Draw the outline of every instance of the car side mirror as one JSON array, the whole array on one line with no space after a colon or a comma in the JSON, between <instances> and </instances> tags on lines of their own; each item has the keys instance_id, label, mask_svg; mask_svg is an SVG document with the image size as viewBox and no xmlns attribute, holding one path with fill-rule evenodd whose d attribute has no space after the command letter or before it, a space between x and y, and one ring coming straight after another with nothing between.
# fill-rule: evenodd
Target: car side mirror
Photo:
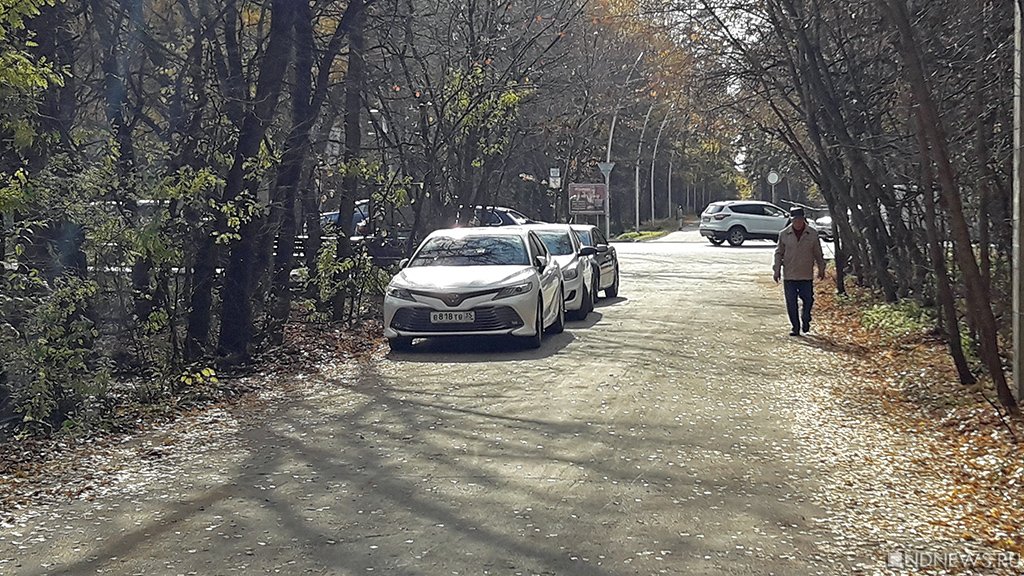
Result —
<instances>
[{"instance_id":1,"label":"car side mirror","mask_svg":"<svg viewBox=\"0 0 1024 576\"><path fill-rule=\"evenodd\" d=\"M601 244L594 247L597 253L604 253L608 252L609 248L609 246L605 244Z\"/></svg>"},{"instance_id":2,"label":"car side mirror","mask_svg":"<svg viewBox=\"0 0 1024 576\"><path fill-rule=\"evenodd\" d=\"M535 264L537 268L542 270L547 267L548 263L548 258L542 255L538 255L535 260Z\"/></svg>"},{"instance_id":3,"label":"car side mirror","mask_svg":"<svg viewBox=\"0 0 1024 576\"><path fill-rule=\"evenodd\" d=\"M407 266L409 262L409 258L404 258L398 262L399 269L403 269Z\"/></svg>"},{"instance_id":4,"label":"car side mirror","mask_svg":"<svg viewBox=\"0 0 1024 576\"><path fill-rule=\"evenodd\" d=\"M580 253L581 256L594 256L600 252L594 247L590 246L586 246L581 248Z\"/></svg>"}]
</instances>

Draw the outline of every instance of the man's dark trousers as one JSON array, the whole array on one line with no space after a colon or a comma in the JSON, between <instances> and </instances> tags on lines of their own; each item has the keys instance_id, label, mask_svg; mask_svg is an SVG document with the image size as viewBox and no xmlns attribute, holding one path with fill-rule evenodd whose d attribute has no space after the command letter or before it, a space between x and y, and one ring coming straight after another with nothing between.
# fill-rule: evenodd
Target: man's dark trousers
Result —
<instances>
[{"instance_id":1,"label":"man's dark trousers","mask_svg":"<svg viewBox=\"0 0 1024 576\"><path fill-rule=\"evenodd\" d=\"M804 328L808 328L811 321L811 313L814 301L813 288L813 280L784 280L784 287L785 297L788 313L794 332L799 332L801 328L801 319ZM802 301L803 305L802 316L798 310L798 298Z\"/></svg>"}]
</instances>

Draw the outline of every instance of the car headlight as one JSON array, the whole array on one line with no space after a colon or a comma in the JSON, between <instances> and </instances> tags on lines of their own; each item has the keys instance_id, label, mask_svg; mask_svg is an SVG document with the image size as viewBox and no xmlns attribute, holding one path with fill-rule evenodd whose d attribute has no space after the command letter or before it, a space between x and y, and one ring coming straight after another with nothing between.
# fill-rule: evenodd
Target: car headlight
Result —
<instances>
[{"instance_id":1,"label":"car headlight","mask_svg":"<svg viewBox=\"0 0 1024 576\"><path fill-rule=\"evenodd\" d=\"M495 297L494 300L526 294L532 291L534 285L530 282L526 282L520 284L506 287L501 289Z\"/></svg>"},{"instance_id":2,"label":"car headlight","mask_svg":"<svg viewBox=\"0 0 1024 576\"><path fill-rule=\"evenodd\" d=\"M563 270L563 280L573 280L577 278L578 274L578 269L576 268L569 269Z\"/></svg>"},{"instance_id":3,"label":"car headlight","mask_svg":"<svg viewBox=\"0 0 1024 576\"><path fill-rule=\"evenodd\" d=\"M396 287L388 287L387 291L387 295L397 299L405 300L415 302L415 300L412 294L408 289Z\"/></svg>"}]
</instances>

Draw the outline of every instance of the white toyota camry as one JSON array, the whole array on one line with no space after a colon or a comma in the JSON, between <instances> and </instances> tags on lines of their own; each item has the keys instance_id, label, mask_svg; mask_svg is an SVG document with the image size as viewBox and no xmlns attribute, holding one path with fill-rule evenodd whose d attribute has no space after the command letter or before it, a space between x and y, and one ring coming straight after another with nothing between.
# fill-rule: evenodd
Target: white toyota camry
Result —
<instances>
[{"instance_id":1,"label":"white toyota camry","mask_svg":"<svg viewBox=\"0 0 1024 576\"><path fill-rule=\"evenodd\" d=\"M577 236L568 224L538 224L524 227L534 231L543 242L554 259L561 267L565 289L566 309L572 320L584 320L594 309L594 305L597 298L597 287L598 281L591 257L598 253L596 248L582 245Z\"/></svg>"},{"instance_id":2,"label":"white toyota camry","mask_svg":"<svg viewBox=\"0 0 1024 576\"><path fill-rule=\"evenodd\" d=\"M393 351L410 349L414 338L456 335L510 335L520 337L530 348L540 347L544 332L557 333L564 329L565 316L564 291L561 268L534 231L517 227L492 227L439 230L429 235L388 285L384 303L384 332Z\"/></svg>"}]
</instances>

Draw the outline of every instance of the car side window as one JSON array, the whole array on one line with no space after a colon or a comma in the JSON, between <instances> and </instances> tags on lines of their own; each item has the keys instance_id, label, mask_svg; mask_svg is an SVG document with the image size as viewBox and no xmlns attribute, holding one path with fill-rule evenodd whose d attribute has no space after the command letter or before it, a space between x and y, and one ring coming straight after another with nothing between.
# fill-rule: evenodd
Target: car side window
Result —
<instances>
[{"instance_id":1,"label":"car side window","mask_svg":"<svg viewBox=\"0 0 1024 576\"><path fill-rule=\"evenodd\" d=\"M594 241L595 245L605 245L608 243L605 237L603 232L598 228L594 228L593 231Z\"/></svg>"},{"instance_id":2,"label":"car side window","mask_svg":"<svg viewBox=\"0 0 1024 576\"><path fill-rule=\"evenodd\" d=\"M539 240L535 234L531 232L529 235L529 242L531 246L531 250L534 256L547 256L547 252L546 248L543 243Z\"/></svg>"},{"instance_id":3,"label":"car side window","mask_svg":"<svg viewBox=\"0 0 1024 576\"><path fill-rule=\"evenodd\" d=\"M735 204L730 207L731 211L735 213L747 215L761 215L764 213L762 211L758 210L759 206L755 205L739 204Z\"/></svg>"}]
</instances>

